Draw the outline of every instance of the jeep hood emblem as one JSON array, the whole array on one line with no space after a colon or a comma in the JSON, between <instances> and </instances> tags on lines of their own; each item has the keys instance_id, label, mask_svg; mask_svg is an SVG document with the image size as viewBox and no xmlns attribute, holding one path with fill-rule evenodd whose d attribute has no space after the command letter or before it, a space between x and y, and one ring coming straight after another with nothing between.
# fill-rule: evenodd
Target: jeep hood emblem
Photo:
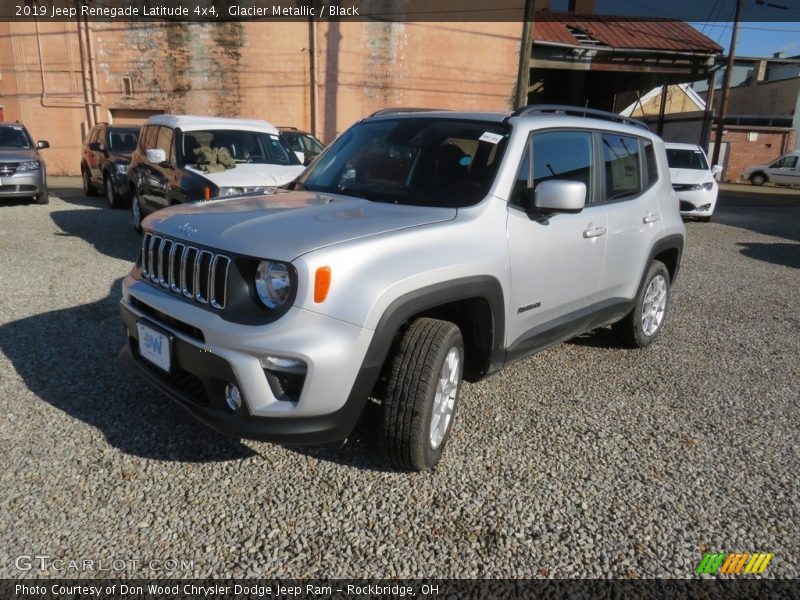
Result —
<instances>
[{"instance_id":1,"label":"jeep hood emblem","mask_svg":"<svg viewBox=\"0 0 800 600\"><path fill-rule=\"evenodd\" d=\"M177 227L177 231L183 234L188 238L199 230L195 227L191 226L189 222L184 223L184 224Z\"/></svg>"}]
</instances>

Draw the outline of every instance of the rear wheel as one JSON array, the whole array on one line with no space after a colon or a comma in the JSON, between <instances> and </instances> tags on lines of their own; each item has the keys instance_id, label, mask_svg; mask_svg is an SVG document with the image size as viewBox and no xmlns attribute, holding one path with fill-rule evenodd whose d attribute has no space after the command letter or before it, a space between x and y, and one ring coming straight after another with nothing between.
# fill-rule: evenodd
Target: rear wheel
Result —
<instances>
[{"instance_id":1,"label":"rear wheel","mask_svg":"<svg viewBox=\"0 0 800 600\"><path fill-rule=\"evenodd\" d=\"M422 318L411 323L389 357L390 370L386 396L383 402L382 435L384 448L391 461L400 468L421 471L431 469L438 463L449 438L456 412L464 361L464 345L459 327L450 322L426 318Z\"/></svg>"},{"instance_id":2,"label":"rear wheel","mask_svg":"<svg viewBox=\"0 0 800 600\"><path fill-rule=\"evenodd\" d=\"M142 230L141 222L142 220L142 213L138 193L135 189L132 193L131 204L131 224L136 233L141 234Z\"/></svg>"},{"instance_id":3,"label":"rear wheel","mask_svg":"<svg viewBox=\"0 0 800 600\"><path fill-rule=\"evenodd\" d=\"M650 345L662 330L666 318L670 297L670 275L665 265L659 261L653 261L649 268L635 302L634 308L625 318L614 324L612 328L615 335L620 342L629 347L643 348Z\"/></svg>"},{"instance_id":4,"label":"rear wheel","mask_svg":"<svg viewBox=\"0 0 800 600\"><path fill-rule=\"evenodd\" d=\"M87 167L82 168L83 189L85 196L96 196L96 191L91 181L89 171Z\"/></svg>"},{"instance_id":5,"label":"rear wheel","mask_svg":"<svg viewBox=\"0 0 800 600\"><path fill-rule=\"evenodd\" d=\"M767 182L766 176L762 173L756 173L751 176L750 181L753 185L760 186Z\"/></svg>"}]
</instances>

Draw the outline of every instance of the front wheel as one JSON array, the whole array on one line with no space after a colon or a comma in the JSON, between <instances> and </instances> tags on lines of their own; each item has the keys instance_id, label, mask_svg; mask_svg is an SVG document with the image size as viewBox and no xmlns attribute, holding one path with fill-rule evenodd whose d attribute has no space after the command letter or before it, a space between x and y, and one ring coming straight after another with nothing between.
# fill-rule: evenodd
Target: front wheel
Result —
<instances>
[{"instance_id":1,"label":"front wheel","mask_svg":"<svg viewBox=\"0 0 800 600\"><path fill-rule=\"evenodd\" d=\"M761 173L757 173L751 176L750 180L753 185L760 186L764 185L767 180L765 175Z\"/></svg>"},{"instance_id":2,"label":"front wheel","mask_svg":"<svg viewBox=\"0 0 800 600\"><path fill-rule=\"evenodd\" d=\"M41 205L49 204L49 192L47 187L45 186L38 196L36 196L36 202Z\"/></svg>"},{"instance_id":3,"label":"front wheel","mask_svg":"<svg viewBox=\"0 0 800 600\"><path fill-rule=\"evenodd\" d=\"M106 199L110 208L115 209L120 207L121 203L120 199L114 188L112 177L110 175L106 175L104 179L104 184Z\"/></svg>"},{"instance_id":4,"label":"front wheel","mask_svg":"<svg viewBox=\"0 0 800 600\"><path fill-rule=\"evenodd\" d=\"M95 196L96 192L91 181L88 168L82 168L83 189L85 196Z\"/></svg>"},{"instance_id":5,"label":"front wheel","mask_svg":"<svg viewBox=\"0 0 800 600\"><path fill-rule=\"evenodd\" d=\"M390 368L386 396L383 401L382 432L383 446L390 460L400 468L419 471L432 469L439 462L453 426L462 376L464 357L464 345L460 329L451 322L426 318L422 318L412 322L389 356Z\"/></svg>"},{"instance_id":6,"label":"front wheel","mask_svg":"<svg viewBox=\"0 0 800 600\"><path fill-rule=\"evenodd\" d=\"M653 261L649 268L642 286L636 298L634 307L628 315L620 321L614 324L612 328L615 335L624 345L637 348L644 348L652 343L663 328L669 306L670 294L670 275L665 265L659 261Z\"/></svg>"},{"instance_id":7,"label":"front wheel","mask_svg":"<svg viewBox=\"0 0 800 600\"><path fill-rule=\"evenodd\" d=\"M141 234L142 230L141 222L142 220L142 213L138 193L135 189L132 194L131 203L131 224L136 233Z\"/></svg>"}]
</instances>

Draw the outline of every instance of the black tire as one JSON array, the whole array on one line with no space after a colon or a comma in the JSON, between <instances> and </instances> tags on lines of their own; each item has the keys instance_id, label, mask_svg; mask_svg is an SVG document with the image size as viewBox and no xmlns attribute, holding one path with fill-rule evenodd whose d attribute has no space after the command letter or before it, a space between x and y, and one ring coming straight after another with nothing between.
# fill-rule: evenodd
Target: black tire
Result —
<instances>
[{"instance_id":1,"label":"black tire","mask_svg":"<svg viewBox=\"0 0 800 600\"><path fill-rule=\"evenodd\" d=\"M141 221L144 216L139 199L137 190L132 190L131 201L131 224L134 230L138 234L142 234L143 230L141 225ZM138 224L137 221L137 208L138 210Z\"/></svg>"},{"instance_id":2,"label":"black tire","mask_svg":"<svg viewBox=\"0 0 800 600\"><path fill-rule=\"evenodd\" d=\"M619 342L627 347L642 348L649 346L658 336L663 329L669 309L671 289L669 272L664 264L659 261L653 261L650 266L637 294L634 307L626 317L612 326L613 333ZM651 282L659 276L664 278L666 285L666 295L662 318L657 328L648 335L645 331L642 317L647 295Z\"/></svg>"},{"instance_id":3,"label":"black tire","mask_svg":"<svg viewBox=\"0 0 800 600\"><path fill-rule=\"evenodd\" d=\"M767 176L763 173L754 173L750 178L750 183L756 186L761 186L768 181Z\"/></svg>"},{"instance_id":4,"label":"black tire","mask_svg":"<svg viewBox=\"0 0 800 600\"><path fill-rule=\"evenodd\" d=\"M108 204L111 209L116 209L121 207L122 205L121 199L114 188L113 181L110 175L106 174L104 177L104 186L105 196Z\"/></svg>"},{"instance_id":5,"label":"black tire","mask_svg":"<svg viewBox=\"0 0 800 600\"><path fill-rule=\"evenodd\" d=\"M85 196L95 196L97 192L91 182L89 171L87 167L84 167L80 170L82 171L83 189Z\"/></svg>"},{"instance_id":6,"label":"black tire","mask_svg":"<svg viewBox=\"0 0 800 600\"><path fill-rule=\"evenodd\" d=\"M393 464L402 469L421 471L432 469L439 462L451 432L457 409L464 359L464 344L459 328L451 322L426 318L422 318L412 322L394 347L388 359L389 373L382 414L382 439L384 450ZM455 393L449 419L445 421L441 441L433 448L431 429L435 397L445 362L453 348L459 361L455 369Z\"/></svg>"},{"instance_id":7,"label":"black tire","mask_svg":"<svg viewBox=\"0 0 800 600\"><path fill-rule=\"evenodd\" d=\"M36 202L41 205L45 205L49 204L49 192L47 187L45 186L43 190L39 195L35 197Z\"/></svg>"}]
</instances>

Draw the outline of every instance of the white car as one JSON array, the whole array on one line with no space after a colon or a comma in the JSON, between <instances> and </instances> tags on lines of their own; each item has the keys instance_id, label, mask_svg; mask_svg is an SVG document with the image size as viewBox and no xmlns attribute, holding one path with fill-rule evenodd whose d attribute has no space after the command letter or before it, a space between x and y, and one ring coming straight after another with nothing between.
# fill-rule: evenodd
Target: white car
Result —
<instances>
[{"instance_id":1,"label":"white car","mask_svg":"<svg viewBox=\"0 0 800 600\"><path fill-rule=\"evenodd\" d=\"M718 195L718 185L714 176L722 170L717 166L710 168L706 155L699 145L680 143L665 143L672 186L679 198L681 215L695 217L703 221L709 221L713 215Z\"/></svg>"},{"instance_id":2,"label":"white car","mask_svg":"<svg viewBox=\"0 0 800 600\"><path fill-rule=\"evenodd\" d=\"M769 164L749 166L742 173L740 178L749 181L754 185L760 186L768 182L784 185L800 185L800 149L795 151L785 154Z\"/></svg>"}]
</instances>

